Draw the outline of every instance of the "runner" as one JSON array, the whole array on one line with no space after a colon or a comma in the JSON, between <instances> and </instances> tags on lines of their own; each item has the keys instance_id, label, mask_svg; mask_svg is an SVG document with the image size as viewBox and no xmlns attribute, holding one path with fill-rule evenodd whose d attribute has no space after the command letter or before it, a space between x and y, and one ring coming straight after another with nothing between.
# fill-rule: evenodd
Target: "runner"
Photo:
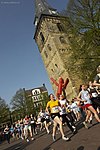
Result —
<instances>
[{"instance_id":1,"label":"runner","mask_svg":"<svg viewBox=\"0 0 100 150\"><path fill-rule=\"evenodd\" d=\"M31 127L32 133L33 135L37 135L36 124L36 119L34 115L35 114L31 114L30 116L31 122Z\"/></svg>"},{"instance_id":2,"label":"runner","mask_svg":"<svg viewBox=\"0 0 100 150\"><path fill-rule=\"evenodd\" d=\"M44 123L46 131L49 135L50 132L49 127L51 125L50 114L49 116L48 112L45 111L44 114L44 119L45 117Z\"/></svg>"},{"instance_id":3,"label":"runner","mask_svg":"<svg viewBox=\"0 0 100 150\"><path fill-rule=\"evenodd\" d=\"M61 106L60 107L60 115L62 119L62 122L67 124L67 125L69 128L73 133L74 135L77 131L75 125L70 119L67 115L66 108L67 108L67 104L66 99L65 100L63 95L60 95L60 97L59 101Z\"/></svg>"},{"instance_id":4,"label":"runner","mask_svg":"<svg viewBox=\"0 0 100 150\"><path fill-rule=\"evenodd\" d=\"M92 82L90 81L89 80L89 85L88 89L90 96L90 98L92 102L92 104L95 110L96 108L96 111L99 106L100 108L100 101L98 95L98 93L96 87L94 87Z\"/></svg>"},{"instance_id":5,"label":"runner","mask_svg":"<svg viewBox=\"0 0 100 150\"><path fill-rule=\"evenodd\" d=\"M86 128L88 128L87 124L88 120L91 115L91 111L94 115L94 116L99 123L100 121L100 120L96 111L93 107L92 104L92 102L91 102L89 94L87 90L87 86L83 84L84 85L80 85L80 92L77 98L78 100L84 102L84 105L81 107L86 110L86 118L84 122L83 123Z\"/></svg>"},{"instance_id":6,"label":"runner","mask_svg":"<svg viewBox=\"0 0 100 150\"><path fill-rule=\"evenodd\" d=\"M30 122L31 124L31 119L26 115L23 121L24 125L24 132L25 138L27 141L28 142L29 142L29 138L28 131L30 133L31 139L32 140L34 140L32 133L31 127Z\"/></svg>"},{"instance_id":7,"label":"runner","mask_svg":"<svg viewBox=\"0 0 100 150\"><path fill-rule=\"evenodd\" d=\"M7 124L4 130L5 137L8 143L10 144L10 128L8 126Z\"/></svg>"},{"instance_id":8,"label":"runner","mask_svg":"<svg viewBox=\"0 0 100 150\"><path fill-rule=\"evenodd\" d=\"M81 114L80 111L79 107L78 107L76 98L74 98L72 99L71 108L74 113L76 117L75 121L79 121L80 119Z\"/></svg>"},{"instance_id":9,"label":"runner","mask_svg":"<svg viewBox=\"0 0 100 150\"><path fill-rule=\"evenodd\" d=\"M49 114L49 110L50 108L51 117L53 121L53 126L54 124L53 128L53 132L52 137L53 135L53 141L57 140L56 139L56 135L55 137L56 133L56 128L58 123L59 125L59 127L62 137L63 140L67 141L70 139L67 137L65 137L64 132L62 126L62 121L60 119L59 107L60 105L59 100L56 100L53 94L50 94L50 101L47 103L46 110Z\"/></svg>"}]
</instances>

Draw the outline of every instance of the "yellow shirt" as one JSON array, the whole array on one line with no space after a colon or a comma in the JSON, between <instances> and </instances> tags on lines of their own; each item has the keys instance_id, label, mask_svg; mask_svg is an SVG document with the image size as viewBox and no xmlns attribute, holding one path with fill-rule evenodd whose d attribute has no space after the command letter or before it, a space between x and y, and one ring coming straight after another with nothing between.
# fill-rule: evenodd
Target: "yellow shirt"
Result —
<instances>
[{"instance_id":1,"label":"yellow shirt","mask_svg":"<svg viewBox=\"0 0 100 150\"><path fill-rule=\"evenodd\" d=\"M51 113L58 113L59 111L59 100L50 100L47 104L47 109L49 107L51 111Z\"/></svg>"}]
</instances>

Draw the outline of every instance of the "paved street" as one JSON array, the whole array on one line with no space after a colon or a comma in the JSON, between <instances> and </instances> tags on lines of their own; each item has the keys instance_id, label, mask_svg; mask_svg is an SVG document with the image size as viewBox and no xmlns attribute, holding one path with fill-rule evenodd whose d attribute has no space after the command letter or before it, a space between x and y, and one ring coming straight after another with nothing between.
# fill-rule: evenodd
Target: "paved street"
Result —
<instances>
[{"instance_id":1,"label":"paved street","mask_svg":"<svg viewBox=\"0 0 100 150\"><path fill-rule=\"evenodd\" d=\"M9 144L6 142L0 144L0 150L100 150L100 124L97 124L94 119L93 121L93 125L89 125L89 129L85 129L81 123L78 124L78 133L75 135L73 135L69 129L65 127L64 126L64 130L66 134L66 136L67 136L71 138L71 140L67 142L62 140L60 136L60 134L58 130L57 132L56 139L57 139L55 143L54 141L53 143L51 134L48 135L44 132L36 136L35 135L35 140L28 143L25 141L19 140L15 141L11 141L11 144Z\"/></svg>"}]
</instances>

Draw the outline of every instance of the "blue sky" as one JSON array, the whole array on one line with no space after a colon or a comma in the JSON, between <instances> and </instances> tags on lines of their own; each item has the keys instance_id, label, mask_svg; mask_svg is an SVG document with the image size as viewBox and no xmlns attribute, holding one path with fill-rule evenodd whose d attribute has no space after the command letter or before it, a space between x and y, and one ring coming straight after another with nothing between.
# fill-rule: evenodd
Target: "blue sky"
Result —
<instances>
[{"instance_id":1,"label":"blue sky","mask_svg":"<svg viewBox=\"0 0 100 150\"><path fill-rule=\"evenodd\" d=\"M18 89L22 88L29 89L38 87L45 83L46 86L49 93L53 92L52 91L52 87L51 85L47 74L43 63L38 49L36 44L33 38L34 34L34 27L33 23L34 17L34 0L0 0L0 97L6 100L7 103L9 103L11 99L15 94ZM48 0L49 4L54 8L55 8L59 11L60 11L66 8L66 5L68 0Z\"/></svg>"}]
</instances>

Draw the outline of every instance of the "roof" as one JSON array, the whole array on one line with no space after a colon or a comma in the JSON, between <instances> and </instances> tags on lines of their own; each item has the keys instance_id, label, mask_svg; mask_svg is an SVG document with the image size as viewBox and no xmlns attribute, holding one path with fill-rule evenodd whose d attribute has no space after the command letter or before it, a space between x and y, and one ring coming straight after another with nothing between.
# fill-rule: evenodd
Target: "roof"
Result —
<instances>
[{"instance_id":1,"label":"roof","mask_svg":"<svg viewBox=\"0 0 100 150\"><path fill-rule=\"evenodd\" d=\"M32 90L40 89L40 91L41 93L48 92L45 86L45 84L42 85L44 86L34 88L27 90L25 90L25 92L27 95L32 96Z\"/></svg>"},{"instance_id":2,"label":"roof","mask_svg":"<svg viewBox=\"0 0 100 150\"><path fill-rule=\"evenodd\" d=\"M52 14L56 14L57 15L58 14L56 9L52 8L47 2L46 0L34 0L35 6L35 15L34 24L37 25L37 23L38 23L40 18L42 14L48 14L48 15Z\"/></svg>"}]
</instances>

